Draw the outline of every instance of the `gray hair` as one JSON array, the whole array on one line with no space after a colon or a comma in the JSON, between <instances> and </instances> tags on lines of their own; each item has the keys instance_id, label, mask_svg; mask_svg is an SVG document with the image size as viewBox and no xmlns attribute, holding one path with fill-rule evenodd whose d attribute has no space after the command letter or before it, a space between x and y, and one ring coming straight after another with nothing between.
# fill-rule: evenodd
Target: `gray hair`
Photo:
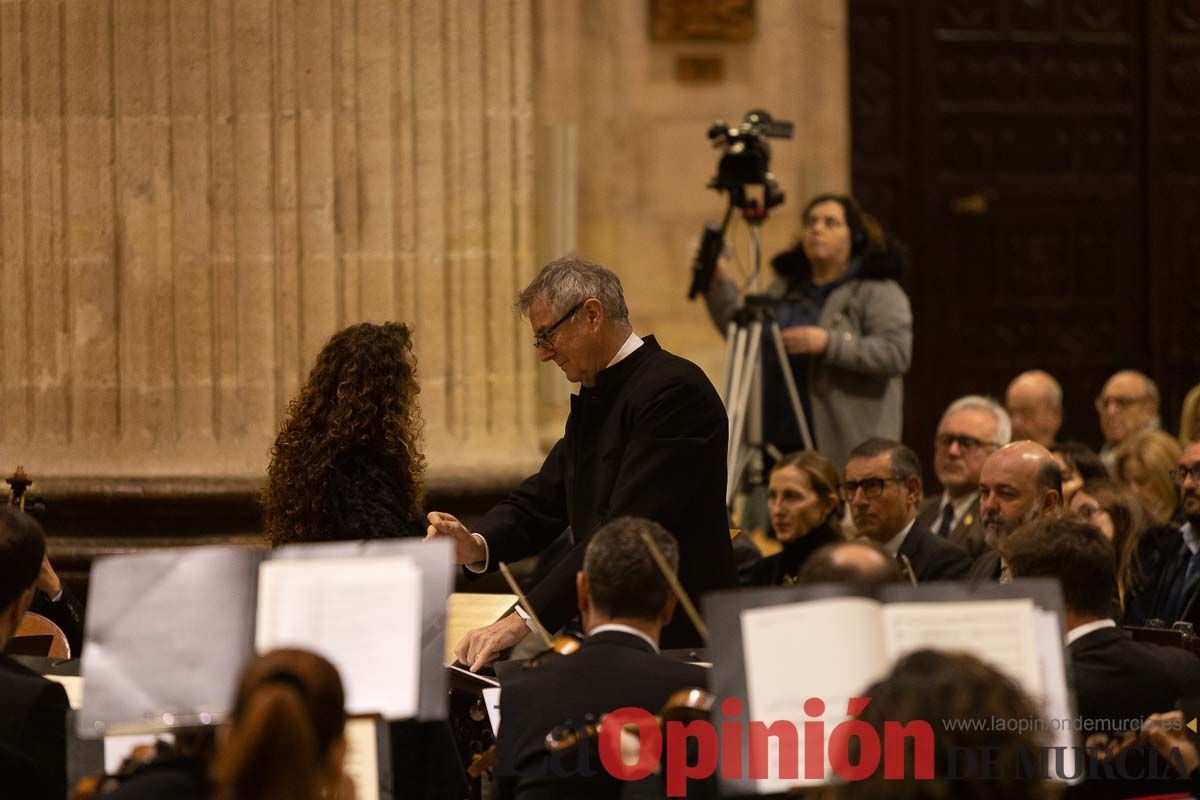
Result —
<instances>
[{"instance_id":1,"label":"gray hair","mask_svg":"<svg viewBox=\"0 0 1200 800\"><path fill-rule=\"evenodd\" d=\"M991 398L979 395L967 395L957 399L948 406L939 422L939 427L950 414L962 410L981 410L990 413L995 421L995 429L994 440L997 445L1003 447L1011 442L1012 430L1011 420L1005 408L996 401Z\"/></svg>"},{"instance_id":2,"label":"gray hair","mask_svg":"<svg viewBox=\"0 0 1200 800\"><path fill-rule=\"evenodd\" d=\"M516 310L524 317L528 317L529 309L536 300L543 299L555 315L565 314L573 306L594 297L600 302L607 317L615 322L628 323L629 313L626 305L620 280L617 275L599 264L581 257L569 256L555 260L544 266L536 277L519 295L515 303Z\"/></svg>"}]
</instances>

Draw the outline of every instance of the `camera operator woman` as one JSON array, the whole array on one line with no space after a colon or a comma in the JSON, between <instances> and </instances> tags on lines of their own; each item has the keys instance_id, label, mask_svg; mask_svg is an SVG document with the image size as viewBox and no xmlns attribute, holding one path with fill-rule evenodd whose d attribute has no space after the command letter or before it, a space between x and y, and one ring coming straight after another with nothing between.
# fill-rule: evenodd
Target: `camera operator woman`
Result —
<instances>
[{"instance_id":1,"label":"camera operator woman","mask_svg":"<svg viewBox=\"0 0 1200 800\"><path fill-rule=\"evenodd\" d=\"M885 237L879 224L846 195L824 194L812 198L804 209L802 237L796 246L775 256L771 263L775 275L766 293L779 301L776 316L815 446L840 469L851 448L870 437L901 438L903 378L911 363L912 319L909 299L898 283L904 259L896 244ZM772 343L763 341L763 438L783 453L804 448ZM738 286L719 269L705 297L711 318L724 333L738 306Z\"/></svg>"}]
</instances>

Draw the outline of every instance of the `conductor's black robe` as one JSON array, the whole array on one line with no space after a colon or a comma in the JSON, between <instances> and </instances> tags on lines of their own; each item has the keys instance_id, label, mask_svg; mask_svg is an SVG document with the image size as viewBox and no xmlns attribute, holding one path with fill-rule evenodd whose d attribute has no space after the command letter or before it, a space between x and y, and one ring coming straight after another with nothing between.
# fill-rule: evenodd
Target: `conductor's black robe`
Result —
<instances>
[{"instance_id":1,"label":"conductor's black robe","mask_svg":"<svg viewBox=\"0 0 1200 800\"><path fill-rule=\"evenodd\" d=\"M575 574L582 566L585 542L599 526L616 517L631 515L656 520L678 540L680 553L679 579L697 605L705 592L737 585L725 503L727 417L718 393L697 365L662 349L653 336L647 336L641 346L616 364L598 373L595 386L585 387L573 398L564 436L555 444L538 473L526 479L508 498L489 511L477 528L489 547L488 569L538 553L569 526L575 535L575 546L529 594L530 602L547 628L554 631L576 615ZM678 612L662 634L664 648L702 645L686 615Z\"/></svg>"}]
</instances>

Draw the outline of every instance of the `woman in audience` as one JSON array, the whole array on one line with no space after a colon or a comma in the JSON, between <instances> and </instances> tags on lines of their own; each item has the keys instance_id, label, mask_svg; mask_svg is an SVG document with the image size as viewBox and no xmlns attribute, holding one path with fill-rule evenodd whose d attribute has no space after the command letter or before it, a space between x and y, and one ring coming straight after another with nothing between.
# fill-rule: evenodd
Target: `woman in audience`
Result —
<instances>
[{"instance_id":1,"label":"woman in audience","mask_svg":"<svg viewBox=\"0 0 1200 800\"><path fill-rule=\"evenodd\" d=\"M911 364L912 320L910 301L898 282L905 262L899 246L885 236L879 224L850 197L826 193L812 198L803 210L801 238L797 245L771 259L775 275L767 294L780 301L775 309L792 373L815 444L837 467L842 467L851 448L870 437L900 438L902 411L902 378ZM788 397L775 348L766 338L763 343L763 439L784 453L804 447ZM710 316L723 334L739 305L738 287L720 264L706 297Z\"/></svg>"},{"instance_id":2,"label":"woman in audience","mask_svg":"<svg viewBox=\"0 0 1200 800\"><path fill-rule=\"evenodd\" d=\"M1113 543L1117 562L1116 567L1118 598L1122 612L1126 605L1126 600L1135 591L1140 569L1137 556L1137 552L1141 537L1147 527L1146 518L1140 500L1127 488L1108 480L1101 479L1088 482L1082 488L1075 492L1069 507L1071 514L1082 521L1096 526Z\"/></svg>"},{"instance_id":3,"label":"woman in audience","mask_svg":"<svg viewBox=\"0 0 1200 800\"><path fill-rule=\"evenodd\" d=\"M1179 429L1179 436L1180 442L1185 444L1192 441L1194 435L1200 431L1200 384L1196 384L1187 394L1182 406Z\"/></svg>"},{"instance_id":4,"label":"woman in audience","mask_svg":"<svg viewBox=\"0 0 1200 800\"><path fill-rule=\"evenodd\" d=\"M920 650L901 658L887 676L859 694L872 700L858 718L873 727L880 741L899 739L892 727L924 722L932 728L933 772L932 779L915 779L916 747L903 746L903 777L886 778L883 760L871 776L835 786L831 795L838 800L1031 800L1051 797L1051 787L1037 775L1039 766L1046 764L1042 749L1047 743L1045 733L1032 729L1040 715L1032 700L1005 675L970 654ZM985 724L997 719L1022 723L996 729ZM964 722L953 728L954 720Z\"/></svg>"},{"instance_id":5,"label":"woman in audience","mask_svg":"<svg viewBox=\"0 0 1200 800\"><path fill-rule=\"evenodd\" d=\"M1170 471L1175 468L1183 450L1177 439L1162 431L1150 431L1135 435L1120 446L1117 452L1115 466L1116 477L1131 488L1141 500L1152 524L1165 524L1172 518L1179 501L1178 488L1170 476Z\"/></svg>"},{"instance_id":6,"label":"woman in audience","mask_svg":"<svg viewBox=\"0 0 1200 800\"><path fill-rule=\"evenodd\" d=\"M256 658L244 670L235 700L230 728L213 762L211 774L217 800L311 800L322 798L346 800L354 797L353 784L342 770L346 752L344 694L338 671L325 659L308 651L280 649Z\"/></svg>"},{"instance_id":7,"label":"woman in audience","mask_svg":"<svg viewBox=\"0 0 1200 800\"><path fill-rule=\"evenodd\" d=\"M411 332L407 325L360 323L336 333L322 349L299 396L292 401L272 449L263 499L266 535L273 544L330 539L355 540L425 535L422 507L422 487L425 462L420 450L420 419Z\"/></svg>"},{"instance_id":8,"label":"woman in audience","mask_svg":"<svg viewBox=\"0 0 1200 800\"><path fill-rule=\"evenodd\" d=\"M1087 482L1109 478L1108 472L1097 453L1082 443L1071 441L1055 442L1051 449L1052 455L1062 471L1063 505L1069 508L1073 494Z\"/></svg>"},{"instance_id":9,"label":"woman in audience","mask_svg":"<svg viewBox=\"0 0 1200 800\"><path fill-rule=\"evenodd\" d=\"M818 452L803 451L787 455L775 464L769 476L768 508L773 529L783 548L781 552L761 560L754 565L749 584L754 585L791 585L808 557L822 546L843 541L836 513L840 504L837 493L838 475L831 462Z\"/></svg>"}]
</instances>

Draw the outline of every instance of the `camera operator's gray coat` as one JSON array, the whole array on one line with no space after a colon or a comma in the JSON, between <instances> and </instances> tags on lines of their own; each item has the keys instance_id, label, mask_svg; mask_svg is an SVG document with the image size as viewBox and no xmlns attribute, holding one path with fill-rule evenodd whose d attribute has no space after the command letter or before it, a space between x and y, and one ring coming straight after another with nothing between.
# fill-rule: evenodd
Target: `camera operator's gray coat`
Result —
<instances>
[{"instance_id":1,"label":"camera operator's gray coat","mask_svg":"<svg viewBox=\"0 0 1200 800\"><path fill-rule=\"evenodd\" d=\"M822 309L818 324L830 333L826 353L809 359L808 387L811 401L813 433L817 449L829 458L841 473L851 448L871 437L882 437L900 441L903 415L903 376L910 367L912 346L912 313L908 297L897 281L902 261L894 251L888 250L863 256L857 277L832 290ZM728 280L714 285L706 296L710 316L724 334L739 304L737 285ZM783 298L788 286L788 280L777 275L768 288L768 296ZM792 280L809 277L803 273Z\"/></svg>"}]
</instances>

